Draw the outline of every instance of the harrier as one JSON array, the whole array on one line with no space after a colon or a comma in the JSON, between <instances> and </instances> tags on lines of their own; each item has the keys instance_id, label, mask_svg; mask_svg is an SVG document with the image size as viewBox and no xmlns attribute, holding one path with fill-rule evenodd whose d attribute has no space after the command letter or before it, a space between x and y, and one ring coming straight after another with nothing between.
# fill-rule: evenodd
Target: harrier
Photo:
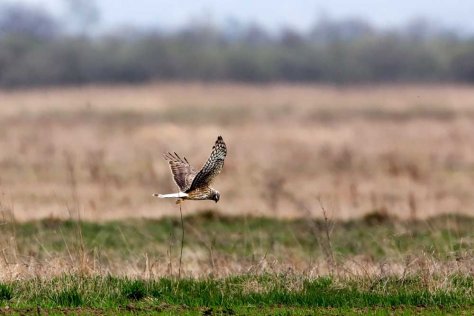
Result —
<instances>
[{"instance_id":1,"label":"harrier","mask_svg":"<svg viewBox=\"0 0 474 316\"><path fill-rule=\"evenodd\" d=\"M178 198L177 204L184 200L212 200L217 203L220 198L220 193L210 186L217 175L222 171L227 151L226 145L222 137L218 136L210 156L199 172L194 169L189 163L185 157L182 158L177 154L168 153L163 155L164 159L168 161L175 182L179 188L180 193L164 194L152 194L160 198Z\"/></svg>"}]
</instances>

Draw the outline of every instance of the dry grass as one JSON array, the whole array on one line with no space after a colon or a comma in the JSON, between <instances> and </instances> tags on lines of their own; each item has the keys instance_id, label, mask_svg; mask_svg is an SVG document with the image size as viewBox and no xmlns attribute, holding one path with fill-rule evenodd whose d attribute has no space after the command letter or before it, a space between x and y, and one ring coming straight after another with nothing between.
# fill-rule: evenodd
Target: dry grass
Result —
<instances>
[{"instance_id":1,"label":"dry grass","mask_svg":"<svg viewBox=\"0 0 474 316\"><path fill-rule=\"evenodd\" d=\"M102 86L0 91L0 187L2 205L13 212L15 218L20 221L51 216L69 218L79 212L83 219L98 220L138 217L157 217L179 213L172 201L155 200L150 196L154 192L171 192L175 190L165 163L160 157L162 152L175 151L184 155L198 167L204 162L217 135L222 135L228 144L229 154L223 174L218 178L216 186L222 193L222 200L216 205L211 202L185 203L183 211L188 214L200 209L216 208L226 214L258 214L282 217L308 216L300 204L311 205L312 215L322 216L318 198L322 201L333 219L354 218L373 211L405 217L423 218L442 213L458 213L471 214L474 207L474 108L474 88L463 86L363 86L341 88L332 86L292 85L180 84L157 83L151 85L114 87Z\"/></svg>"},{"instance_id":2,"label":"dry grass","mask_svg":"<svg viewBox=\"0 0 474 316\"><path fill-rule=\"evenodd\" d=\"M146 279L187 277L194 278L222 278L240 275L295 275L307 280L328 275L335 278L374 280L387 277L407 278L418 277L433 286L454 275L474 277L473 235L472 228L474 218L458 216L446 216L417 221L403 221L391 218L380 219L373 216L346 222L334 221L325 235L326 221L322 219L311 222L303 219L293 220L278 220L266 218L240 217L223 217L215 213L204 213L185 217L186 240L184 244L182 268L180 251L181 227L179 219L170 217L157 220L133 220L102 223L67 221L52 219L22 223L17 223L7 219L1 223L0 240L0 282L22 279L47 278L63 275L99 276L108 275Z\"/></svg>"}]
</instances>

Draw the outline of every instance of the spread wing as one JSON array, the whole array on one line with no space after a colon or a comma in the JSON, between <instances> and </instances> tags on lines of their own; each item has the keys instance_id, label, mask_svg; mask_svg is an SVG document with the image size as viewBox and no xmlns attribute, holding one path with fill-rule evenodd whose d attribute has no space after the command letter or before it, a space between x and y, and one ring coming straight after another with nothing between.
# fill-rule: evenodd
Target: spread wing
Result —
<instances>
[{"instance_id":1,"label":"spread wing","mask_svg":"<svg viewBox=\"0 0 474 316\"><path fill-rule=\"evenodd\" d=\"M175 182L181 191L182 192L186 192L190 188L193 180L198 172L190 165L185 157L181 158L175 153L168 153L163 155L164 159L168 161Z\"/></svg>"},{"instance_id":2,"label":"spread wing","mask_svg":"<svg viewBox=\"0 0 474 316\"><path fill-rule=\"evenodd\" d=\"M210 185L216 176L222 171L224 164L224 160L226 156L227 152L226 144L221 136L218 136L210 156L206 162L201 169L194 178L190 187L188 190L192 190Z\"/></svg>"}]
</instances>

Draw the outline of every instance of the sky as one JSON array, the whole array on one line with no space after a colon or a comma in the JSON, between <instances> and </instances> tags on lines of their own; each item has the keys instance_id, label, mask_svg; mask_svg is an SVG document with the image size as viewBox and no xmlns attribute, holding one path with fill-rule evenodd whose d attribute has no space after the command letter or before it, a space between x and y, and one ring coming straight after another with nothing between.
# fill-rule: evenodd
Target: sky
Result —
<instances>
[{"instance_id":1,"label":"sky","mask_svg":"<svg viewBox=\"0 0 474 316\"><path fill-rule=\"evenodd\" d=\"M457 30L462 33L474 33L474 0L370 0L255 0L120 0L96 0L95 2L100 12L100 18L97 28L104 30L125 25L133 25L141 27L160 27L164 29L171 30L184 26L192 19L208 19L211 23L224 24L231 18L244 22L255 22L270 30L277 30L286 26L300 30L308 30L319 16L324 16L334 19L355 18L364 18L374 25L384 28L397 27L413 19L421 17L440 23L441 26ZM0 2L22 2L35 4L59 16L65 11L65 0L0 0Z\"/></svg>"}]
</instances>

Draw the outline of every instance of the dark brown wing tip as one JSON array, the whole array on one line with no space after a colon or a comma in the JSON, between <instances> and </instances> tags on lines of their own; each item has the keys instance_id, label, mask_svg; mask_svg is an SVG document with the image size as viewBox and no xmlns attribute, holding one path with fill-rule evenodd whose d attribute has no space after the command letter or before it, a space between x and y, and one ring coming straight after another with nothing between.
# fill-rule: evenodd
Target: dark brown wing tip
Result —
<instances>
[{"instance_id":1,"label":"dark brown wing tip","mask_svg":"<svg viewBox=\"0 0 474 316\"><path fill-rule=\"evenodd\" d=\"M212 148L213 149L215 149L218 144L225 144L223 140L222 136L219 135L215 143Z\"/></svg>"},{"instance_id":2,"label":"dark brown wing tip","mask_svg":"<svg viewBox=\"0 0 474 316\"><path fill-rule=\"evenodd\" d=\"M216 141L216 143L224 143L223 137L219 135Z\"/></svg>"}]
</instances>

